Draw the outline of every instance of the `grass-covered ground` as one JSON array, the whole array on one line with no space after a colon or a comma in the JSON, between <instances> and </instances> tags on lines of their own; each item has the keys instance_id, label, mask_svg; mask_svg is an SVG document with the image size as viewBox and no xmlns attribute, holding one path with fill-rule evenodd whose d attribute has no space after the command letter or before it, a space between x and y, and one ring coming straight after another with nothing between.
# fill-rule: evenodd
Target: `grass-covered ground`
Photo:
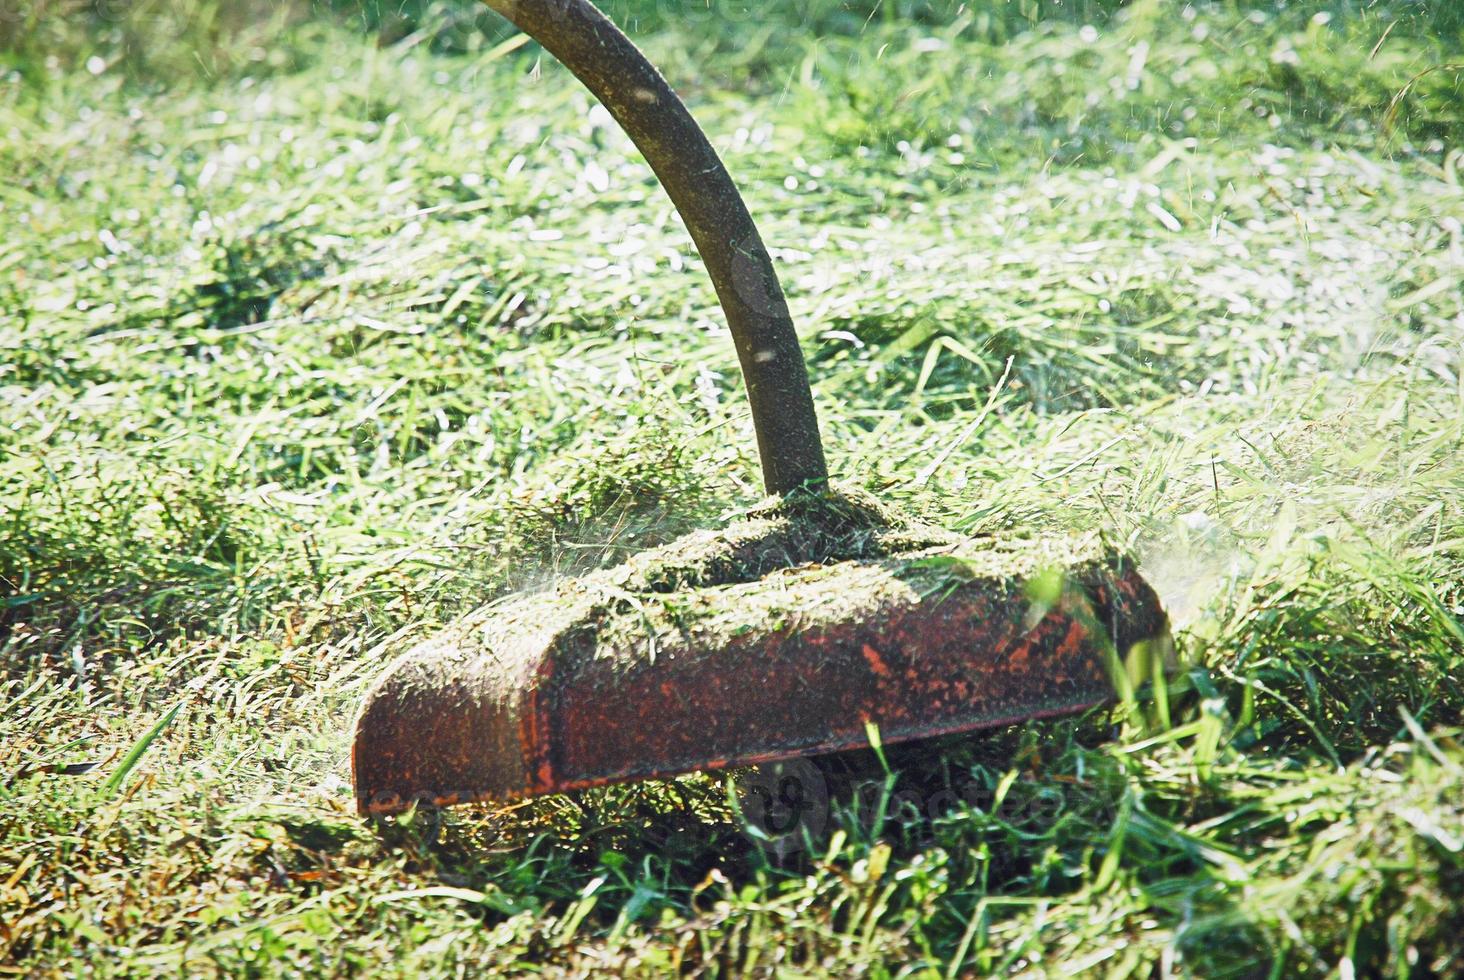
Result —
<instances>
[{"instance_id":1,"label":"grass-covered ground","mask_svg":"<svg viewBox=\"0 0 1464 980\"><path fill-rule=\"evenodd\" d=\"M843 477L944 525L968 530L1097 528L1138 552L1177 623L1180 666L1134 705L893 754L883 806L836 806L824 834L781 862L740 833L718 776L372 825L353 816L346 753L351 712L388 657L478 602L615 559L751 504L760 485L732 347L689 240L639 156L569 75L498 22L368 15L191 2L84 5L27 0L0 21L0 806L0 973L434 973L517 969L939 976L987 974L1450 976L1464 966L1464 328L1464 20L1452 2L833 4L613 4L712 133L779 260L810 363L832 466Z\"/></svg>"}]
</instances>

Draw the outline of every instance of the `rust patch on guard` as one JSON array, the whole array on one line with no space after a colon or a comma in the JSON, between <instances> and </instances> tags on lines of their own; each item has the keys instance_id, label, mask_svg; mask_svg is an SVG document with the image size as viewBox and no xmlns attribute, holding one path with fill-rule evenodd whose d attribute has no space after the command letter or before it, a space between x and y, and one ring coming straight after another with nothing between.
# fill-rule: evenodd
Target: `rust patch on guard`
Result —
<instances>
[{"instance_id":1,"label":"rust patch on guard","mask_svg":"<svg viewBox=\"0 0 1464 980\"><path fill-rule=\"evenodd\" d=\"M1071 658L1079 653L1084 642L1088 637L1087 631L1079 621L1073 620L1069 625L1066 635L1057 649L1058 656L1065 659Z\"/></svg>"},{"instance_id":2,"label":"rust patch on guard","mask_svg":"<svg viewBox=\"0 0 1464 980\"><path fill-rule=\"evenodd\" d=\"M889 675L889 669L881 657L878 651L868 644L865 644L862 651L865 659L868 663L870 668L876 675L885 676Z\"/></svg>"}]
</instances>

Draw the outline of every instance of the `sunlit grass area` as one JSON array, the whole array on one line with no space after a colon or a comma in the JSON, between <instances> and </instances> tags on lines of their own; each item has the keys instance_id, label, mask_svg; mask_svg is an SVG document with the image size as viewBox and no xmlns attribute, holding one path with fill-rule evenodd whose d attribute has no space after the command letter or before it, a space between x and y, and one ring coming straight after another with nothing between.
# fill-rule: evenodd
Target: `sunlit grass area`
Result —
<instances>
[{"instance_id":1,"label":"sunlit grass area","mask_svg":"<svg viewBox=\"0 0 1464 980\"><path fill-rule=\"evenodd\" d=\"M1464 969L1464 419L1464 23L1454 3L800 3L754 14L736 4L606 3L681 91L725 158L777 259L807 354L831 465L839 477L940 524L974 533L1095 529L1137 555L1174 616L1179 651L1168 677L1117 708L826 765L834 802L823 828L780 857L740 829L725 777L705 776L371 823L354 816L347 758L351 713L389 658L467 608L722 521L757 501L761 484L735 356L689 236L636 151L568 73L492 16L454 7L27 3L0 18L0 913L0 972L397 973L504 970L946 976L985 974L1452 976Z\"/></svg>"}]
</instances>

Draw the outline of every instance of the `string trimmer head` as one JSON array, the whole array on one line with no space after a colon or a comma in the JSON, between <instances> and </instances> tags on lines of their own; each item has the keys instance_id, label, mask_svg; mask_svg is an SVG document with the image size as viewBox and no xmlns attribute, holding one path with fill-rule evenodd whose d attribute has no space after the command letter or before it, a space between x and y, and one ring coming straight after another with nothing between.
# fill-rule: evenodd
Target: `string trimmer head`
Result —
<instances>
[{"instance_id":1,"label":"string trimmer head","mask_svg":"<svg viewBox=\"0 0 1464 980\"><path fill-rule=\"evenodd\" d=\"M1167 622L1156 596L1125 556L1088 537L966 538L901 517L864 493L829 485L802 356L772 264L731 180L680 101L628 40L586 0L487 0L562 60L602 100L640 147L681 212L718 291L743 367L770 501L722 530L698 532L612 568L481 608L394 662L368 696L357 721L352 758L357 805L366 813L391 813L415 805L498 800L866 746L874 730L888 744L1080 710L1112 698L1110 672L1142 644L1167 645Z\"/></svg>"}]
</instances>

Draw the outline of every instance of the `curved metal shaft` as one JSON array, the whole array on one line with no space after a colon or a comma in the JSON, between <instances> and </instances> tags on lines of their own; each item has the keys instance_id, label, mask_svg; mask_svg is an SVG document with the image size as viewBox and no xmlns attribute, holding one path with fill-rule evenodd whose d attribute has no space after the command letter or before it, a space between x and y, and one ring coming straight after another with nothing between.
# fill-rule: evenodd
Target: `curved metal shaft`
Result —
<instances>
[{"instance_id":1,"label":"curved metal shaft","mask_svg":"<svg viewBox=\"0 0 1464 980\"><path fill-rule=\"evenodd\" d=\"M588 0L483 0L554 54L602 102L644 155L679 212L707 268L732 333L750 403L766 489L771 494L785 494L801 486L826 483L828 474L803 356L772 261L733 182L710 143L673 90L633 43Z\"/></svg>"}]
</instances>

